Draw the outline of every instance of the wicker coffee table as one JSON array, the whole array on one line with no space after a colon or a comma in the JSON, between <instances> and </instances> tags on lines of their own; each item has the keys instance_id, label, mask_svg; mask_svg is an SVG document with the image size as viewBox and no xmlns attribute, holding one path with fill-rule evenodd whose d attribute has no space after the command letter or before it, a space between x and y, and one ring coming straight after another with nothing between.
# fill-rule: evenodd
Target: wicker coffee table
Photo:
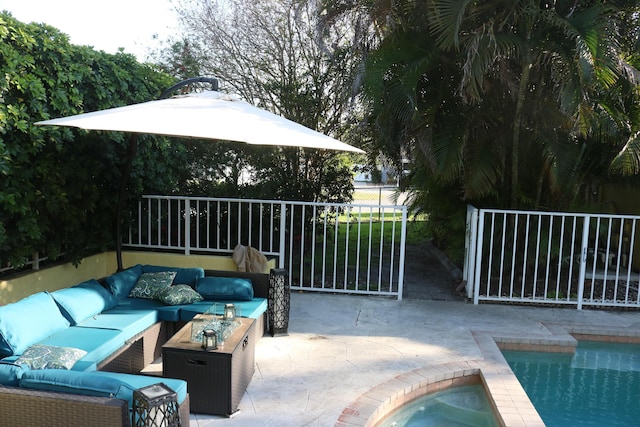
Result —
<instances>
[{"instance_id":1,"label":"wicker coffee table","mask_svg":"<svg viewBox=\"0 0 640 427\"><path fill-rule=\"evenodd\" d=\"M236 329L217 350L204 351L199 343L191 342L191 321L171 338L162 348L163 376L167 377L183 379L187 381L190 398L190 409L192 413L201 413L230 416L236 411L240 401L255 371L255 364L254 319L244 318L238 318L241 324Z\"/></svg>"}]
</instances>

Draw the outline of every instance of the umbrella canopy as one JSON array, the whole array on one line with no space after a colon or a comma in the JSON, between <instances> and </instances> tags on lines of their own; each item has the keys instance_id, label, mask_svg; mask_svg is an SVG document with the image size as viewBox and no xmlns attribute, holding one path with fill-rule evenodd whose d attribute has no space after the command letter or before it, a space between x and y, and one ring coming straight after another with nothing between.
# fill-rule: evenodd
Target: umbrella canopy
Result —
<instances>
[{"instance_id":1,"label":"umbrella canopy","mask_svg":"<svg viewBox=\"0 0 640 427\"><path fill-rule=\"evenodd\" d=\"M235 141L258 145L292 146L307 148L338 150L363 153L362 150L315 131L285 118L254 106L234 96L212 91L191 94L77 115L37 122L36 125L51 125L75 127L90 130L116 131L196 138Z\"/></svg>"},{"instance_id":2,"label":"umbrella canopy","mask_svg":"<svg viewBox=\"0 0 640 427\"><path fill-rule=\"evenodd\" d=\"M268 145L337 150L364 153L364 151L277 115L256 107L234 96L214 91L205 91L132 105L37 122L36 125L68 126L89 130L118 131L134 134L129 143L128 154L118 199L117 216L116 247L118 270L122 270L122 216L124 195L136 147L135 135L141 133L183 137L235 141L258 145ZM166 92L193 80L201 81L201 77L176 84Z\"/></svg>"}]
</instances>

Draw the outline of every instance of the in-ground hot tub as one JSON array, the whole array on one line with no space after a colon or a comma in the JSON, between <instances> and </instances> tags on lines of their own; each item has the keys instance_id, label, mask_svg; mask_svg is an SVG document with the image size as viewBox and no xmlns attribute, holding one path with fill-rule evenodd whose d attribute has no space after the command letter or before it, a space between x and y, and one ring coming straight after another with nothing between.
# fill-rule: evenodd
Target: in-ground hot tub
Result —
<instances>
[{"instance_id":1,"label":"in-ground hot tub","mask_svg":"<svg viewBox=\"0 0 640 427\"><path fill-rule=\"evenodd\" d=\"M498 423L486 395L484 388L481 384L451 387L447 389L420 397L410 402L404 404L375 425L379 427L425 427L436 426L459 427L498 427Z\"/></svg>"},{"instance_id":2,"label":"in-ground hot tub","mask_svg":"<svg viewBox=\"0 0 640 427\"><path fill-rule=\"evenodd\" d=\"M390 427L415 426L492 427L506 425L498 414L498 407L490 395L486 375L482 373L479 364L472 361L429 366L405 373L375 387L362 395L344 410L338 420L336 426ZM496 372L489 374L495 379L502 381L501 375L495 376Z\"/></svg>"}]
</instances>

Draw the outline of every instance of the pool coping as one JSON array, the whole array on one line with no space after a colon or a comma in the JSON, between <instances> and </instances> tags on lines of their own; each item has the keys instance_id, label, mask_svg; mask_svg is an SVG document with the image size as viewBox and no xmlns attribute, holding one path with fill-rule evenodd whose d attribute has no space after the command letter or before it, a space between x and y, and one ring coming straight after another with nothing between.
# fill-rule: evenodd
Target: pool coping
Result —
<instances>
[{"instance_id":1,"label":"pool coping","mask_svg":"<svg viewBox=\"0 0 640 427\"><path fill-rule=\"evenodd\" d=\"M542 322L548 334L533 334L529 337L494 334L484 331L471 331L483 357L478 359L428 366L405 373L372 388L344 409L335 425L337 427L350 427L355 426L374 427L395 409L419 397L452 387L477 383L482 383L497 420L501 427L544 427L544 423L503 356L501 350L574 352L579 340L588 340L610 342L640 343L640 332L635 324L625 328L598 327Z\"/></svg>"}]
</instances>

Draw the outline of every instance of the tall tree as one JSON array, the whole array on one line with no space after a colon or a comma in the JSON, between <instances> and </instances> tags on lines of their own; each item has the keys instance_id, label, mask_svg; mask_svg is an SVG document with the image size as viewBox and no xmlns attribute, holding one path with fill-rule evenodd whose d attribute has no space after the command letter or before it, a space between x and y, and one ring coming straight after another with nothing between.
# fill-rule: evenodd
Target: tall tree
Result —
<instances>
[{"instance_id":1,"label":"tall tree","mask_svg":"<svg viewBox=\"0 0 640 427\"><path fill-rule=\"evenodd\" d=\"M628 125L619 121L625 112L618 109L619 101L601 96L622 80L635 81L637 71L624 61L624 46L620 42L620 14L610 6L597 2L584 6L571 2L504 1L478 2L440 0L429 2L403 2L398 12L389 10L402 24L391 26L380 48L372 57L368 73L376 121L382 130L395 132L384 124L391 117L404 132L395 134L404 148L419 147L426 154L436 174L442 178L462 178L464 198L471 200L496 191L497 205L536 207L570 203L577 192L580 162L588 137L601 122L595 118L618 111L617 119L622 128ZM532 160L537 161L537 167L532 169ZM495 154L487 157L487 148ZM439 144L438 136L446 139Z\"/></svg>"},{"instance_id":2,"label":"tall tree","mask_svg":"<svg viewBox=\"0 0 640 427\"><path fill-rule=\"evenodd\" d=\"M567 150L567 143L554 147L552 141L557 140L582 145L600 124L603 117L624 113L617 108L617 101L603 96L618 82L630 77L632 82L637 82L637 71L625 61L624 34L620 33L623 13L614 6L614 2L536 1L532 0L515 2L498 0L488 3L467 2L451 0L433 1L430 17L434 34L440 47L448 52L459 51L463 55L461 65L463 73L459 88L462 98L470 103L479 103L503 87L511 88L502 95L513 111L508 149L507 166L510 207L529 206L538 207L541 202L541 186L527 188L520 180L520 171L530 167L529 157L522 158L531 145L546 149L544 161L538 169L537 173L546 174ZM557 189L558 176L540 176L538 180L546 180L546 186L553 191ZM555 117L543 114L550 109ZM567 133L556 131L560 127L566 129ZM559 191L572 191L566 186Z\"/></svg>"},{"instance_id":3,"label":"tall tree","mask_svg":"<svg viewBox=\"0 0 640 427\"><path fill-rule=\"evenodd\" d=\"M235 92L254 104L321 132L351 143L358 142L359 136L354 130L355 97L352 84L361 64L361 47L354 44L360 24L343 16L329 16L316 1L285 0L248 2L240 0L225 1L183 0L176 6L184 32L184 38L190 46L199 48L199 56L207 58L206 64L200 64L203 73L219 77L222 90ZM246 147L239 147L232 163L237 164L237 159L245 159L266 195L292 199L321 200L346 200L350 198L351 172L343 154L290 148L252 150ZM327 190L335 184L337 179L345 190L337 192ZM207 157L221 159L220 155Z\"/></svg>"}]
</instances>

